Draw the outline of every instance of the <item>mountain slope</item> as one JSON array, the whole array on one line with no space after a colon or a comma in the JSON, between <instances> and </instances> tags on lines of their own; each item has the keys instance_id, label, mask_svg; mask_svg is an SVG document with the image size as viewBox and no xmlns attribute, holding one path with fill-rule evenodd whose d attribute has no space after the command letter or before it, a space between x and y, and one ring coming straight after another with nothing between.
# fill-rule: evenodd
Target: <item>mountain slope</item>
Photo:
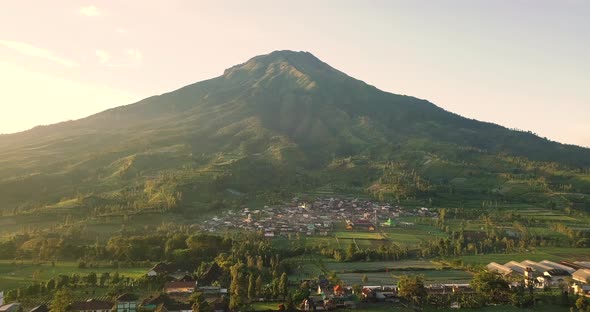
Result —
<instances>
[{"instance_id":1,"label":"mountain slope","mask_svg":"<svg viewBox=\"0 0 590 312\"><path fill-rule=\"evenodd\" d=\"M513 131L493 124L470 120L444 110L425 100L387 93L336 70L307 52L276 51L228 69L219 77L193 84L169 93L151 97L137 103L112 109L83 119L32 129L22 133L0 136L0 208L8 211L48 213L48 206L77 197L76 213L102 215L117 211L135 211L167 209L198 210L213 208L220 199L234 198L220 206L238 205L249 197L275 200L290 193L328 187L337 192L365 192L384 198L434 200L435 204L461 204L468 201L492 200L506 202L524 201L539 202L555 201L564 205L587 206L587 198L568 194L590 193L590 181L587 169L590 165L590 150L549 141L529 133ZM244 196L228 196L228 189Z\"/></svg>"}]
</instances>

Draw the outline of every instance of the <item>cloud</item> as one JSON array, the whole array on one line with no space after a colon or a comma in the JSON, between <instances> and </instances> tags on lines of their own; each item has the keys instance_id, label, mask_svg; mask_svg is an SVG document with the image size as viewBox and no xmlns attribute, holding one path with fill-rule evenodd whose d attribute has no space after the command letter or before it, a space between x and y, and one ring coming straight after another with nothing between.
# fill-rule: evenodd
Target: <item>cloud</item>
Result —
<instances>
[{"instance_id":1,"label":"cloud","mask_svg":"<svg viewBox=\"0 0 590 312\"><path fill-rule=\"evenodd\" d=\"M120 68L129 67L137 67L142 64L143 57L143 53L137 49L131 48L123 50L121 54L115 54L115 57L111 57L111 54L107 51L99 49L95 50L95 54L101 64L108 67ZM114 60L115 62L111 61Z\"/></svg>"},{"instance_id":2,"label":"cloud","mask_svg":"<svg viewBox=\"0 0 590 312\"><path fill-rule=\"evenodd\" d=\"M25 55L35 57L41 58L63 65L67 67L76 67L80 65L74 61L63 58L57 56L51 51L41 48L22 42L6 40L0 40L0 45L18 52Z\"/></svg>"},{"instance_id":3,"label":"cloud","mask_svg":"<svg viewBox=\"0 0 590 312\"><path fill-rule=\"evenodd\" d=\"M92 6L89 6L83 7L79 9L79 13L86 16L93 17L101 15L101 11L96 7L91 5Z\"/></svg>"},{"instance_id":4,"label":"cloud","mask_svg":"<svg viewBox=\"0 0 590 312\"><path fill-rule=\"evenodd\" d=\"M107 51L98 49L100 50L95 50L95 54L99 60L100 63L103 64L108 64L111 58L109 53Z\"/></svg>"},{"instance_id":5,"label":"cloud","mask_svg":"<svg viewBox=\"0 0 590 312\"><path fill-rule=\"evenodd\" d=\"M141 62L143 58L143 55L139 50L135 49L126 49L125 52L126 55L134 61L137 62Z\"/></svg>"}]
</instances>

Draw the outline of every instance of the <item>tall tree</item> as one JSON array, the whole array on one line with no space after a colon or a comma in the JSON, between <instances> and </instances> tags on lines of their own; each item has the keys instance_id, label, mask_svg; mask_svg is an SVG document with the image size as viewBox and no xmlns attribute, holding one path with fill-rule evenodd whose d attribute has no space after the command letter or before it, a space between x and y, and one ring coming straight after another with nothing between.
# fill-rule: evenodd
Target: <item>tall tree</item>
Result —
<instances>
[{"instance_id":1,"label":"tall tree","mask_svg":"<svg viewBox=\"0 0 590 312\"><path fill-rule=\"evenodd\" d=\"M421 307L423 302L426 295L426 289L425 289L423 277L418 275L410 276L405 275L401 276L398 282L398 292L399 296L414 304L419 310Z\"/></svg>"},{"instance_id":2,"label":"tall tree","mask_svg":"<svg viewBox=\"0 0 590 312\"><path fill-rule=\"evenodd\" d=\"M509 290L509 283L505 280L498 274L484 270L475 274L470 284L476 293L480 294L484 298L486 298L493 303L502 303L507 301L510 295Z\"/></svg>"},{"instance_id":3,"label":"tall tree","mask_svg":"<svg viewBox=\"0 0 590 312\"><path fill-rule=\"evenodd\" d=\"M247 295L249 300L252 301L256 296L256 285L254 275L253 273L249 274L248 283L248 288Z\"/></svg>"},{"instance_id":4,"label":"tall tree","mask_svg":"<svg viewBox=\"0 0 590 312\"><path fill-rule=\"evenodd\" d=\"M70 290L66 288L65 288L58 290L55 294L53 299L51 302L51 307L50 307L52 312L65 312L67 311L69 306L72 302L73 300L73 296Z\"/></svg>"},{"instance_id":5,"label":"tall tree","mask_svg":"<svg viewBox=\"0 0 590 312\"><path fill-rule=\"evenodd\" d=\"M263 282L262 277L263 276L259 275L256 280L256 296L262 296L263 292Z\"/></svg>"},{"instance_id":6,"label":"tall tree","mask_svg":"<svg viewBox=\"0 0 590 312\"><path fill-rule=\"evenodd\" d=\"M280 295L286 296L288 292L288 277L286 273L282 273L281 278L280 276L279 284L278 286Z\"/></svg>"}]
</instances>

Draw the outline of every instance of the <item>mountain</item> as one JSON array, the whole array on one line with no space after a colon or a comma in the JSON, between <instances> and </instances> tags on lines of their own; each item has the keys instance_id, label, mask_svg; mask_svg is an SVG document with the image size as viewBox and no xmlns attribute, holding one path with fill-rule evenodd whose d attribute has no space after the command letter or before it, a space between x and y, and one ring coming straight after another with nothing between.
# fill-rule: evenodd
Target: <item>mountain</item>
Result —
<instances>
[{"instance_id":1,"label":"mountain","mask_svg":"<svg viewBox=\"0 0 590 312\"><path fill-rule=\"evenodd\" d=\"M469 207L491 202L496 204L524 203L590 208L590 149L548 141L528 132L510 130L494 124L468 119L447 111L425 100L385 92L334 69L308 52L276 51L229 68L219 77L189 85L169 93L151 97L130 105L114 108L83 119L39 127L20 133L0 136L0 210L7 214L72 214L83 219L120 213L177 211L188 214L242 205L254 201L274 202L300 192L364 195L410 203Z\"/></svg>"}]
</instances>

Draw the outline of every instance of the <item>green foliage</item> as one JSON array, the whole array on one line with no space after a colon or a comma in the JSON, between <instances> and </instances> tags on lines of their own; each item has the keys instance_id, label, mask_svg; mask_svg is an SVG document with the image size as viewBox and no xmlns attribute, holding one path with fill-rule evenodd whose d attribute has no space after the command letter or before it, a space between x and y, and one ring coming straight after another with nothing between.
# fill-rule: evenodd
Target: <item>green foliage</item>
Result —
<instances>
[{"instance_id":1,"label":"green foliage","mask_svg":"<svg viewBox=\"0 0 590 312\"><path fill-rule=\"evenodd\" d=\"M424 280L422 276L416 275L410 276L404 275L399 278L398 285L398 295L403 298L417 306L423 305L426 294L426 290L424 284Z\"/></svg>"},{"instance_id":2,"label":"green foliage","mask_svg":"<svg viewBox=\"0 0 590 312\"><path fill-rule=\"evenodd\" d=\"M313 191L327 186L342 193L370 194L376 198L437 206L473 206L527 202L577 210L590 209L590 150L552 142L532 134L460 117L423 100L384 92L343 74L307 53L278 51L230 68L222 76L190 85L172 92L106 111L81 120L36 128L22 133L0 136L0 214L11 217L32 216L56 226L63 222L64 229L75 224L104 225L112 218L121 218L123 227L132 226L138 215L161 216L172 214L194 218L222 209L241 207L250 201L276 203L294 193ZM13 246L0 243L0 257L13 258ZM133 258L132 251L119 248L118 259Z\"/></svg>"},{"instance_id":3,"label":"green foliage","mask_svg":"<svg viewBox=\"0 0 590 312\"><path fill-rule=\"evenodd\" d=\"M73 302L73 298L71 290L65 288L56 292L52 301L51 302L50 307L52 312L64 312L68 311L69 305Z\"/></svg>"},{"instance_id":4,"label":"green foliage","mask_svg":"<svg viewBox=\"0 0 590 312\"><path fill-rule=\"evenodd\" d=\"M505 280L498 274L484 270L477 273L473 278L470 284L475 291L484 298L491 303L498 303L507 302L510 295L509 290L509 283Z\"/></svg>"}]
</instances>

